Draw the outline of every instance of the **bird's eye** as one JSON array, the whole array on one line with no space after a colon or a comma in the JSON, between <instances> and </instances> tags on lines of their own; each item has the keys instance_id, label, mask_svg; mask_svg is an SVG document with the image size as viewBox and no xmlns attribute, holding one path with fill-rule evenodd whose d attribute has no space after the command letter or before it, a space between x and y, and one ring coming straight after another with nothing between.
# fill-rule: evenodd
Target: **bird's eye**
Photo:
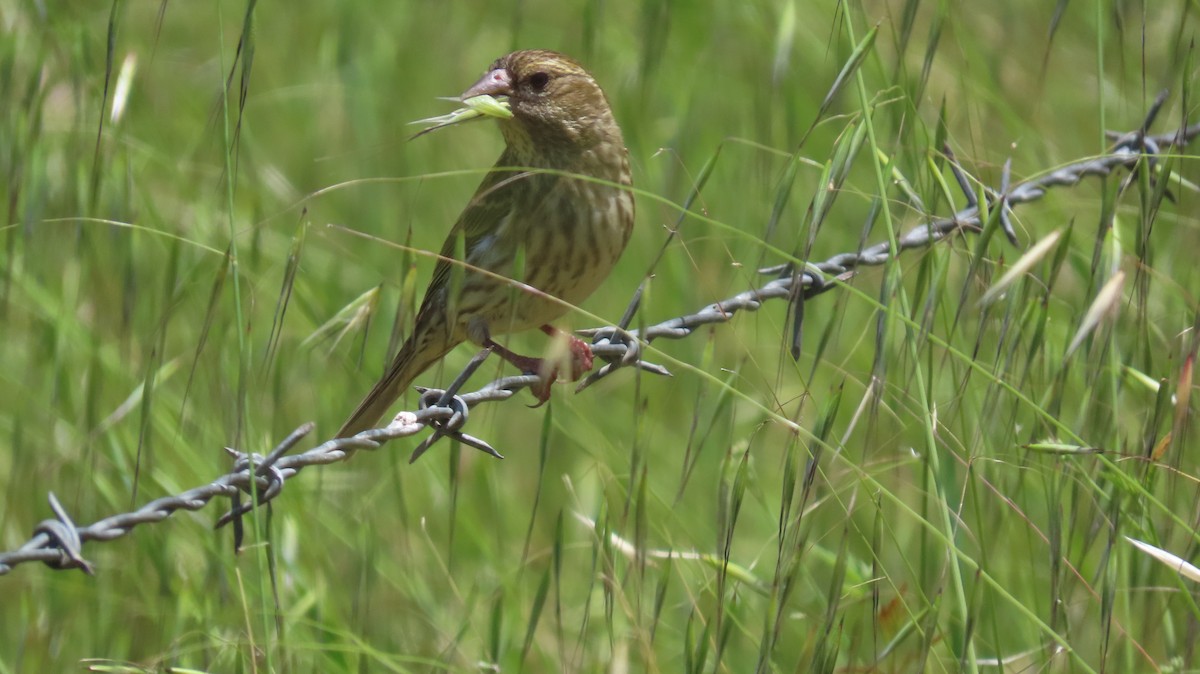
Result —
<instances>
[{"instance_id":1,"label":"bird's eye","mask_svg":"<svg viewBox=\"0 0 1200 674\"><path fill-rule=\"evenodd\" d=\"M540 92L545 89L551 76L545 72L538 71L533 74L529 77L529 82L532 89L536 92Z\"/></svg>"}]
</instances>

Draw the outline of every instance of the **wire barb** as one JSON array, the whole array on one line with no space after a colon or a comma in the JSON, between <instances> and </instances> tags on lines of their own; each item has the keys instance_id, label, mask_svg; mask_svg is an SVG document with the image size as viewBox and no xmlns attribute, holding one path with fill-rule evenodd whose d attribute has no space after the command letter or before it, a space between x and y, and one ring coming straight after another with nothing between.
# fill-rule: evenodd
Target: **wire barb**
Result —
<instances>
[{"instance_id":1,"label":"wire barb","mask_svg":"<svg viewBox=\"0 0 1200 674\"><path fill-rule=\"evenodd\" d=\"M44 520L35 527L35 534L44 534L52 540L61 554L58 560L44 560L47 566L56 570L78 568L90 575L94 575L94 570L91 564L83 558L81 552L82 542L78 530L53 492L49 492L48 497L51 508L58 519Z\"/></svg>"}]
</instances>

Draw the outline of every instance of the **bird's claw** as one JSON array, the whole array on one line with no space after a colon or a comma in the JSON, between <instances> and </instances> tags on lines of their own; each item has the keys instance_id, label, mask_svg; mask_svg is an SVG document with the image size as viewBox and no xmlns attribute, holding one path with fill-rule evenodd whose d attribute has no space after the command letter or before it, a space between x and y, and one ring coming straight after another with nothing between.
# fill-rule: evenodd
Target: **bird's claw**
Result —
<instances>
[{"instance_id":1,"label":"bird's claw","mask_svg":"<svg viewBox=\"0 0 1200 674\"><path fill-rule=\"evenodd\" d=\"M536 409L542 407L550 398L552 393L551 386L557 379L557 372L552 372L541 378L539 384L530 387L531 392L537 401L536 403L528 406L531 409Z\"/></svg>"}]
</instances>

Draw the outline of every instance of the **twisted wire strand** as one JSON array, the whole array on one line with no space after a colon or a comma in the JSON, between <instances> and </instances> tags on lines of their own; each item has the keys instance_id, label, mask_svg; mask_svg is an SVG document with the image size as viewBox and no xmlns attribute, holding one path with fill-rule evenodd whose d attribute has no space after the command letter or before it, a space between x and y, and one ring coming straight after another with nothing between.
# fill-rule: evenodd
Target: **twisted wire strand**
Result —
<instances>
[{"instance_id":1,"label":"twisted wire strand","mask_svg":"<svg viewBox=\"0 0 1200 674\"><path fill-rule=\"evenodd\" d=\"M436 441L445 436L498 458L504 457L485 441L462 432L473 406L506 400L522 389L541 383L536 375L503 377L467 394L457 392L491 353L487 348L475 356L448 389L419 388L418 410L400 412L387 427L362 432L350 438L331 439L297 455L288 453L316 427L311 422L300 426L265 456L226 448L234 462L231 471L207 484L151 501L130 512L114 515L79 528L52 492L48 495L54 518L38 523L30 540L12 552L0 552L0 576L22 563L40 561L57 570L76 569L93 574L93 566L81 555L84 542L116 540L140 525L162 521L179 510L199 511L216 497L229 497L232 507L216 521L216 528L233 522L237 531L242 515L279 497L286 482L305 468L344 461L348 450L373 450L396 438L411 436L430 426L434 432L414 449L410 461L415 461ZM961 231L982 231L981 209L964 174L947 151L952 170L966 194L968 205L950 217L938 218L900 235L895 250L885 241L796 269L790 264L759 270L777 277L761 286L709 305L692 314L676 317L639 330L627 329L642 295L639 289L619 325L580 331L593 339L593 352L607 363L577 386L579 391L623 367L634 366L656 374L670 374L664 367L641 360L641 347L658 338L682 339L699 327L729 321L740 311L756 311L766 300L816 297L850 278L859 267L882 265L900 252L928 247ZM1129 169L1133 178L1143 162L1152 169L1163 149L1183 146L1200 134L1200 124L1183 127L1174 133L1147 136L1146 132L1166 98L1159 95L1140 130L1122 134L1109 133L1115 146L1106 154L1068 164L1045 174L1009 187L1007 163L1000 191L985 191L992 207L999 206L1004 233L1016 241L1005 213L1014 206L1038 200L1051 188L1075 185L1088 176L1105 176L1120 168ZM245 495L254 496L244 504Z\"/></svg>"},{"instance_id":2,"label":"twisted wire strand","mask_svg":"<svg viewBox=\"0 0 1200 674\"><path fill-rule=\"evenodd\" d=\"M949 217L939 218L913 228L900 236L894 254L888 241L884 241L854 252L840 253L822 262L807 264L802 272L794 273L791 263L763 269L759 273L778 275L775 279L758 288L745 291L709 305L694 313L670 319L642 329L625 329L641 296L635 296L620 325L579 331L593 338L593 353L609 362L583 380L576 391L584 389L622 367L633 365L665 375L666 369L639 360L640 346L659 338L682 339L703 325L727 322L739 311L756 311L766 299L792 298L795 292L806 300L830 290L851 277L858 268L883 265L896 254L913 249L926 248L960 231L982 231L982 211L959 168L952 161L951 165L971 204ZM1005 213L1014 206L1039 200L1050 188L1075 185L1088 176L1107 176L1119 168L1130 169L1132 179L1140 162L1156 165L1158 156L1164 148L1181 147L1200 134L1200 122L1175 133L1149 136L1135 132L1119 135L1109 133L1117 141L1109 153L1068 164L1050 172L989 195L999 208L1004 231L1015 244L1015 235ZM1151 121L1164 100L1161 95L1148 117ZM1003 183L1008 183L1008 167L1006 163Z\"/></svg>"}]
</instances>

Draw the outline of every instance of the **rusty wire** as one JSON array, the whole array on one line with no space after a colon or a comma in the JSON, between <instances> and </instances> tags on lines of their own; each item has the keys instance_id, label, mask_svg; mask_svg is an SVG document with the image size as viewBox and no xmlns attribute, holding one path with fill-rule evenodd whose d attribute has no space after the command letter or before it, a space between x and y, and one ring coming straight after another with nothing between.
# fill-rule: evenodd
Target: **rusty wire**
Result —
<instances>
[{"instance_id":1,"label":"rusty wire","mask_svg":"<svg viewBox=\"0 0 1200 674\"><path fill-rule=\"evenodd\" d=\"M93 574L93 566L81 555L82 544L92 541L111 541L127 534L136 526L163 520L178 510L198 511L219 495L230 498L231 508L217 520L216 527L239 523L242 515L277 498L286 482L306 467L343 461L350 450L373 450L391 440L413 435L430 426L434 432L414 449L410 461L414 461L439 439L446 436L497 458L503 458L489 443L462 432L471 408L482 403L510 399L518 390L539 384L536 374L500 378L471 393L457 393L491 352L485 349L475 356L448 389L420 389L418 410L401 412L387 427L362 432L352 438L330 439L300 454L287 454L316 427L311 422L300 426L265 456L226 448L234 462L230 472L205 485L154 500L131 512L115 515L78 528L52 492L48 498L55 517L37 524L31 539L13 552L0 552L0 576L9 573L17 564L40 561L55 569L80 569ZM656 374L670 374L664 367L640 359L642 348L657 338L682 339L703 325L727 322L739 311L755 311L769 299L810 299L849 279L859 267L882 265L900 252L932 246L960 231L982 231L982 211L964 173L946 151L952 171L967 197L968 206L949 217L933 219L899 236L895 252L887 241L796 268L791 263L759 271L776 277L765 284L706 306L693 314L673 318L640 330L627 328L641 299L638 291L619 325L580 331L593 339L592 351L607 363L579 384L579 391L620 368L632 365ZM1108 134L1115 144L1108 153L1075 162L1009 187L1007 163L1000 190L985 191L991 208L999 207L1001 227L1011 241L1016 239L1006 214L1013 206L1041 199L1049 188L1075 185L1088 176L1105 176L1122 167L1135 174L1143 162L1152 168L1163 148L1181 147L1200 134L1200 124L1186 126L1171 134L1147 135L1146 131L1166 99L1159 95L1140 130L1122 134ZM247 494L254 496L247 504L242 499Z\"/></svg>"}]
</instances>

